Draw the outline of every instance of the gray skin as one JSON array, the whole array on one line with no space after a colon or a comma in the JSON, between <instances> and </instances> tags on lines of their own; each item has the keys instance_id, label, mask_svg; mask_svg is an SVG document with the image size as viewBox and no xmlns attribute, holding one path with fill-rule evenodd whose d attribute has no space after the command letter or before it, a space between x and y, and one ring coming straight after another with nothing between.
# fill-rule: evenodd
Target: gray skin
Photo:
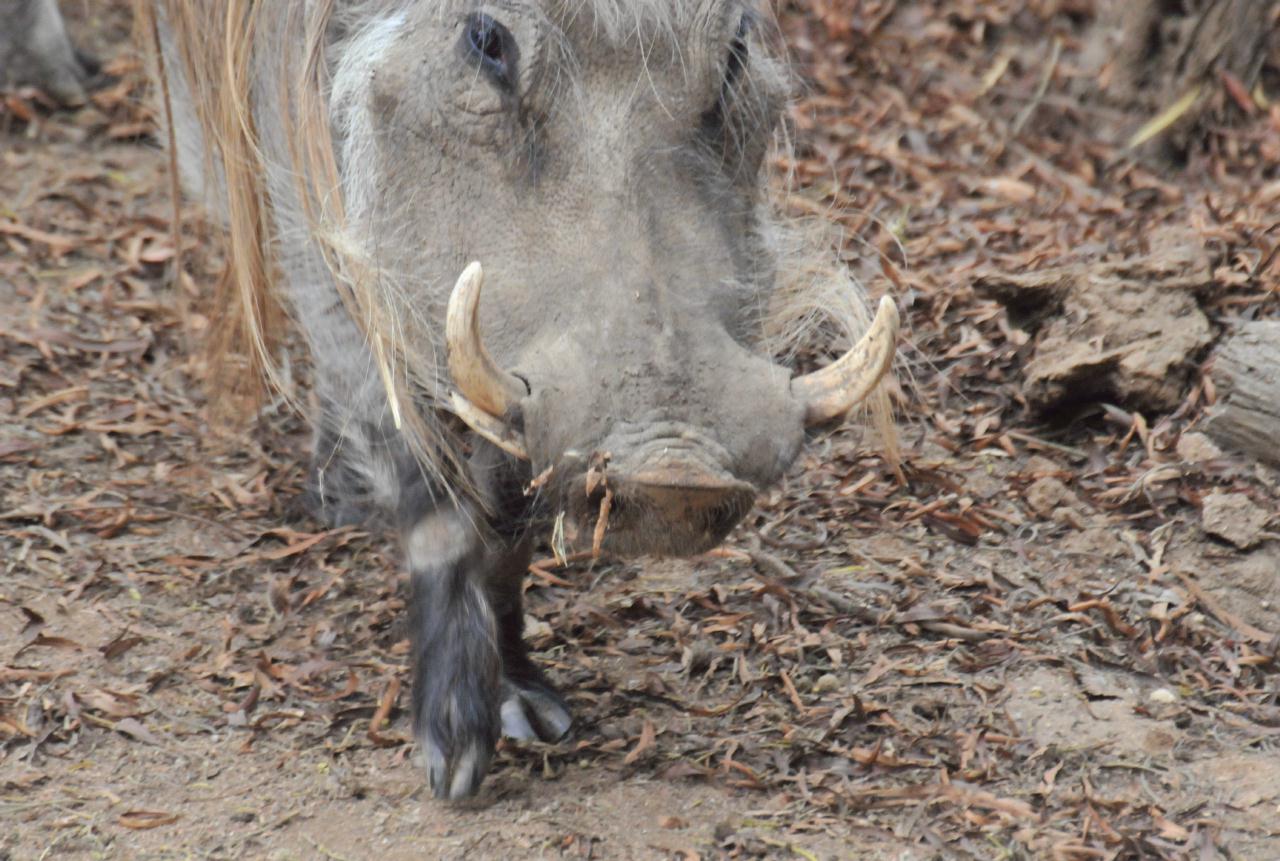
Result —
<instances>
[{"instance_id":1,"label":"gray skin","mask_svg":"<svg viewBox=\"0 0 1280 861\"><path fill-rule=\"evenodd\" d=\"M98 64L93 58L77 51L69 40L56 0L0 0L0 86L20 84L36 86L63 105L80 106L86 101L86 85L99 73Z\"/></svg>"},{"instance_id":2,"label":"gray skin","mask_svg":"<svg viewBox=\"0 0 1280 861\"><path fill-rule=\"evenodd\" d=\"M459 433L469 475L453 482L422 468L391 423L386 396L364 337L347 312L296 204L271 66L259 67L255 119L263 137L281 264L293 310L312 347L317 393L313 503L331 523L356 522L378 511L401 531L410 574L415 727L433 793L454 800L477 792L499 737L558 740L572 724L566 704L528 657L522 638L521 586L536 535L547 535L557 515L589 545L603 495L613 494L604 550L620 555L701 553L719 543L751 506L756 491L777 480L796 455L804 436L804 406L790 394L791 373L763 349L761 315L776 285L762 172L787 93L785 77L763 47L746 0L539 0L394 2L347 3L329 31L332 90L327 96L351 236L375 265L414 345L442 357L444 310L456 277L474 259L486 267L480 329L493 356L525 382L528 395L502 419L523 432L531 462L519 461L476 436ZM216 196L218 180L202 176L199 138L180 79L174 87L179 152L188 189ZM259 38L265 57L292 36L268 22ZM588 468L606 462L606 483L588 492ZM418 404L435 421L460 427L430 399ZM524 488L550 467L550 478L532 495Z\"/></svg>"}]
</instances>

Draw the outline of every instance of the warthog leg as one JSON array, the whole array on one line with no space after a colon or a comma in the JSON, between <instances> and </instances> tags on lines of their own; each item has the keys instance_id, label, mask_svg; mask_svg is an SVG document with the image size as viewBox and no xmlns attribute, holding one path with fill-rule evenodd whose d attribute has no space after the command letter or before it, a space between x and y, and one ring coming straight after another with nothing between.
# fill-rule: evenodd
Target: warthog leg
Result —
<instances>
[{"instance_id":1,"label":"warthog leg","mask_svg":"<svg viewBox=\"0 0 1280 861\"><path fill-rule=\"evenodd\" d=\"M531 501L523 492L527 469L494 447L480 443L471 460L479 496L489 500L485 514L469 503L454 502L427 477L396 431L374 423L328 421L323 416L318 420L308 494L313 513L332 524L360 523L392 511L400 527L411 584L409 617L413 665L413 705L415 731L435 796L454 800L475 794L487 770L500 734L522 740L553 741L563 736L572 722L567 706L529 656L523 637L523 582L532 555L527 529Z\"/></svg>"},{"instance_id":2,"label":"warthog leg","mask_svg":"<svg viewBox=\"0 0 1280 861\"><path fill-rule=\"evenodd\" d=\"M404 541L411 575L410 621L413 652L415 730L426 764L430 787L437 798L459 799L476 793L489 764L500 732L501 657L495 616L484 586L485 572L500 562L486 549L482 534L465 511L446 506L427 514L406 529Z\"/></svg>"},{"instance_id":3,"label":"warthog leg","mask_svg":"<svg viewBox=\"0 0 1280 861\"><path fill-rule=\"evenodd\" d=\"M502 537L467 510L446 504L406 524L404 542L412 579L410 622L413 641L415 728L435 797L457 799L475 794L487 770L500 734L520 739L558 740L572 722L566 705L529 658L523 639L522 581L531 555L528 541L516 536Z\"/></svg>"}]
</instances>

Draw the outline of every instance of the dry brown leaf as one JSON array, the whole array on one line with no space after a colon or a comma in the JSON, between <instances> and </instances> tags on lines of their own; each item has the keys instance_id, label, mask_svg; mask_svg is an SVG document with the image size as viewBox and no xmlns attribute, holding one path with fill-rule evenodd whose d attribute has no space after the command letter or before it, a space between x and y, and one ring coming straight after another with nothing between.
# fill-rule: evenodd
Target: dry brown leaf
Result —
<instances>
[{"instance_id":1,"label":"dry brown leaf","mask_svg":"<svg viewBox=\"0 0 1280 861\"><path fill-rule=\"evenodd\" d=\"M1007 177L996 177L983 180L978 185L978 189L986 195L999 198L1014 204L1026 204L1035 198L1037 191L1035 186L1025 181Z\"/></svg>"},{"instance_id":2,"label":"dry brown leaf","mask_svg":"<svg viewBox=\"0 0 1280 861\"><path fill-rule=\"evenodd\" d=\"M117 824L132 830L148 830L172 824L178 821L180 815L176 814L157 811L133 810L121 814L117 820Z\"/></svg>"},{"instance_id":3,"label":"dry brown leaf","mask_svg":"<svg viewBox=\"0 0 1280 861\"><path fill-rule=\"evenodd\" d=\"M656 737L656 730L654 725L650 720L645 720L639 737L635 746L624 758L624 764L629 766L634 764L655 745Z\"/></svg>"}]
</instances>

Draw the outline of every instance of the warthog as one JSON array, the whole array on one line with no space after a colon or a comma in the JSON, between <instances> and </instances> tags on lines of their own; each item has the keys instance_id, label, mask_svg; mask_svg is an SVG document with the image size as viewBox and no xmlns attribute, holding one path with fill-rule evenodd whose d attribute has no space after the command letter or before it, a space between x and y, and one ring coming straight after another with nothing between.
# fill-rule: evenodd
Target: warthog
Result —
<instances>
[{"instance_id":1,"label":"warthog","mask_svg":"<svg viewBox=\"0 0 1280 861\"><path fill-rule=\"evenodd\" d=\"M0 0L0 85L27 84L37 86L62 103L74 106L85 102L85 86L99 71L97 62L86 54L77 51L69 40L56 0Z\"/></svg>"},{"instance_id":2,"label":"warthog","mask_svg":"<svg viewBox=\"0 0 1280 861\"><path fill-rule=\"evenodd\" d=\"M610 554L698 554L716 546L796 457L808 426L835 420L874 391L893 356L898 314L886 300L869 326L859 295L841 267L809 253L769 204L767 158L778 132L788 87L766 14L745 0L282 0L270 3L143 0L139 9L158 13L181 170L188 190L207 196L228 223L235 308L260 356L272 331L267 298L276 272L315 363L313 501L330 522L354 522L380 511L400 531L410 574L415 729L434 795L455 800L477 792L499 736L555 741L571 727L567 705L529 657L522 639L522 583L538 533ZM798 376L788 364L813 335L853 345L820 370Z\"/></svg>"}]
</instances>

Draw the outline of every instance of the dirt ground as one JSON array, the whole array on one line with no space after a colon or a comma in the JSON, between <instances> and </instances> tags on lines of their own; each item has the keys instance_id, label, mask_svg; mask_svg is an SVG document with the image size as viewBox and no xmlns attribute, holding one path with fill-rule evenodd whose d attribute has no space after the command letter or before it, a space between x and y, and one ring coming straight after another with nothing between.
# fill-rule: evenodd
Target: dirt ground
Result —
<instances>
[{"instance_id":1,"label":"dirt ground","mask_svg":"<svg viewBox=\"0 0 1280 861\"><path fill-rule=\"evenodd\" d=\"M825 217L848 234L847 259L872 292L895 294L911 322L899 402L906 459L902 480L855 427L816 435L783 486L768 494L722 552L693 560L538 567L528 585L529 640L576 712L574 733L560 746L504 743L480 799L454 808L431 801L408 739L403 583L394 546L384 535L321 528L300 509L307 430L283 402L270 404L244 433L214 429L206 419L197 345L209 322L197 296L217 273L217 251L195 217L186 218L187 279L172 289L166 161L154 142L121 7L65 2L77 38L102 54L115 77L79 112L54 112L28 92L0 104L0 859L802 858L807 859L1280 859L1280 472L1216 449L1200 431L1213 394L1212 346L1239 321L1280 316L1280 106L1215 129L1184 165L1136 163L1105 137L1128 118L1077 103L1073 75L1093 3L800 2L782 5L783 34L808 88L794 112L798 154L777 164L801 185L792 207ZM1161 312L1161 289L1130 306L1097 299L1097 285L1171 283L1158 235L1180 248L1178 307L1149 332L1132 322ZM1137 346L1111 364L1065 366L1055 344L1096 353L1123 329ZM1050 301L1011 277L1058 270L1076 274ZM1173 342L1185 346L1153 376L1149 359Z\"/></svg>"}]
</instances>

